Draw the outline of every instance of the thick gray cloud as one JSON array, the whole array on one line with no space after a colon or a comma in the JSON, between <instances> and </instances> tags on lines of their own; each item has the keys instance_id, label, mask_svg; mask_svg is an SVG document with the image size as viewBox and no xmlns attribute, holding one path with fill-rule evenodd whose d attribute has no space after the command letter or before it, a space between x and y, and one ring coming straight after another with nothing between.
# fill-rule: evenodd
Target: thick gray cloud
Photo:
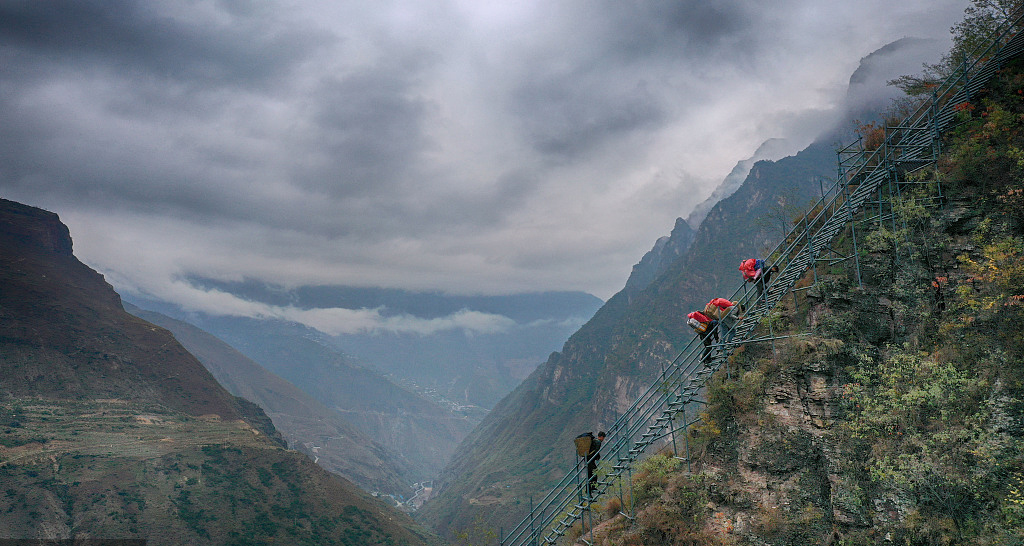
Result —
<instances>
[{"instance_id":1,"label":"thick gray cloud","mask_svg":"<svg viewBox=\"0 0 1024 546\"><path fill-rule=\"evenodd\" d=\"M132 0L58 0L43 2L28 0L8 0L0 5L0 41L8 53L16 57L14 67L28 68L27 63L57 66L61 64L113 71L134 79L155 78L187 86L256 85L287 76L297 61L330 36L327 32L284 24L279 14L255 2L221 2L214 14L198 6L180 5L168 10L159 9L165 4Z\"/></svg>"},{"instance_id":2,"label":"thick gray cloud","mask_svg":"<svg viewBox=\"0 0 1024 546\"><path fill-rule=\"evenodd\" d=\"M0 0L0 195L56 211L70 225L79 257L102 272L122 291L138 291L207 310L249 307L188 285L186 278L256 279L288 286L317 283L483 293L579 288L606 298L623 285L633 263L760 144L770 138L787 138L796 152L831 121L860 58L905 35L944 39L968 2L960 0L863 1L784 0L769 3L751 0L625 2L610 0L480 2L475 0L354 2L238 0ZM343 323L350 315L327 317Z\"/></svg>"}]
</instances>

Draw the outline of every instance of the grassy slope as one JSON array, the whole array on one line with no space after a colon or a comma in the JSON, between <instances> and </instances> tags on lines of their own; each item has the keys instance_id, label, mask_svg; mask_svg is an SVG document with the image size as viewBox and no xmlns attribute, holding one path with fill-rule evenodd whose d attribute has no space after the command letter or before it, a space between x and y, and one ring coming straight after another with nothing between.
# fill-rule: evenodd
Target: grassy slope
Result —
<instances>
[{"instance_id":1,"label":"grassy slope","mask_svg":"<svg viewBox=\"0 0 1024 546\"><path fill-rule=\"evenodd\" d=\"M84 537L109 538L146 538L149 544L257 544L283 541L290 544L421 544L429 534L415 535L412 522L397 513L387 513L378 501L329 475L302 455L268 442L244 422L202 418L169 411L163 406L121 400L75 401L30 398L10 400L1 405L0 475L6 492L0 497L0 538Z\"/></svg>"}]
</instances>

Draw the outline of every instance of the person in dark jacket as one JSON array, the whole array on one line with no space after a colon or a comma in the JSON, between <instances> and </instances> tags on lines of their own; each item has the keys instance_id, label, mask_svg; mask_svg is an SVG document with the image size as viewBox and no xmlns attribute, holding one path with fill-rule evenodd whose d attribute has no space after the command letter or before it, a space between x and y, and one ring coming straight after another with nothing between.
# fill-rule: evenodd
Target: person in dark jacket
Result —
<instances>
[{"instance_id":1,"label":"person in dark jacket","mask_svg":"<svg viewBox=\"0 0 1024 546\"><path fill-rule=\"evenodd\" d=\"M597 477L595 473L600 456L599 450L606 436L605 431L598 431L597 439L592 441L587 459L588 489L588 495L592 497L595 493L595 488Z\"/></svg>"}]
</instances>

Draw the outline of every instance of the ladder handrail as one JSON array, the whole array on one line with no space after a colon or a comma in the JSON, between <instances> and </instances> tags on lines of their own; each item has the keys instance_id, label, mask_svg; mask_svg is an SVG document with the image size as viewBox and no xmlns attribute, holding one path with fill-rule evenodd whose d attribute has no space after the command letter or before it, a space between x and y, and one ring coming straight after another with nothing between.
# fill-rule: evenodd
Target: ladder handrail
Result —
<instances>
[{"instance_id":1,"label":"ladder handrail","mask_svg":"<svg viewBox=\"0 0 1024 546\"><path fill-rule=\"evenodd\" d=\"M603 480L598 481L597 496L603 494L611 484L610 478L619 478L649 446L665 436L664 432L680 410L694 400L712 374L720 368L735 347L745 342L764 316L771 311L813 265L838 234L851 224L869 198L887 181L892 181L891 166L902 161L920 163L933 158L915 157L923 151L935 152L937 134L955 118L955 106L980 89L1002 61L1024 50L1024 33L1017 32L1024 15L1004 22L992 42L936 87L930 100L923 101L914 112L886 132L882 145L873 150L862 149L843 159L853 145L838 150L840 175L835 182L767 255L768 266L776 265L780 268L755 301L743 283L729 299L743 303L746 314L730 328L724 330L710 363L703 364L703 343L696 337L690 339L651 384L611 426L601 450L603 459L616 461ZM502 544L516 545L537 544L538 538L551 545L590 507L579 488L582 469L578 464L574 471L567 473L531 511L530 515L501 540ZM1016 50L1007 47L1015 43Z\"/></svg>"}]
</instances>

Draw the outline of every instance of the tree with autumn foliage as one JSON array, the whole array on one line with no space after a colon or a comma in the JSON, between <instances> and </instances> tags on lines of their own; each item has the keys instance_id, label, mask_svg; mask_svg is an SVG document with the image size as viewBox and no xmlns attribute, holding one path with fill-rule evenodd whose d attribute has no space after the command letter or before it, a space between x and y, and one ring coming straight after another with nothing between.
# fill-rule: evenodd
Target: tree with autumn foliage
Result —
<instances>
[{"instance_id":1,"label":"tree with autumn foliage","mask_svg":"<svg viewBox=\"0 0 1024 546\"><path fill-rule=\"evenodd\" d=\"M923 72L918 75L905 75L888 82L898 87L911 96L918 96L928 94L944 80L959 69L979 59L971 57L981 49L991 43L1000 27L1007 22L1024 23L1020 20L1024 14L1024 0L973 0L972 5L965 10L965 18L951 28L953 46L937 64L923 64Z\"/></svg>"}]
</instances>

